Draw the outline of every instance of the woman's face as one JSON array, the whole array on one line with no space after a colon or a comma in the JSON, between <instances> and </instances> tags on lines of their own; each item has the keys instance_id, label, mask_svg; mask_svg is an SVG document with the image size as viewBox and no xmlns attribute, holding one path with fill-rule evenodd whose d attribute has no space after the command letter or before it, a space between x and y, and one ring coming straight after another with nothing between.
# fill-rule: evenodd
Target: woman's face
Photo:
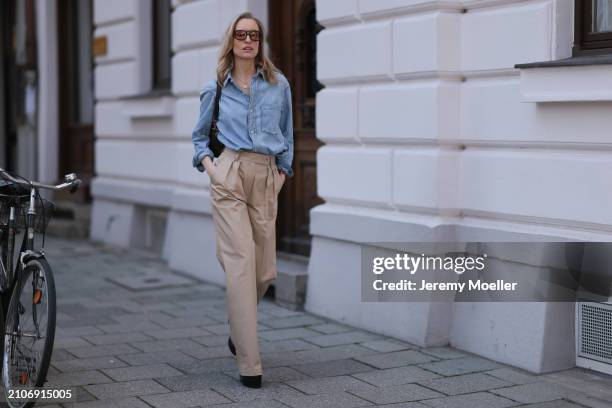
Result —
<instances>
[{"instance_id":1,"label":"woman's face","mask_svg":"<svg viewBox=\"0 0 612 408\"><path fill-rule=\"evenodd\" d=\"M233 42L233 49L234 57L237 58L254 60L259 51L259 41L254 41L248 34L244 40L239 40L234 37ZM241 30L249 32L252 31L259 31L258 23L254 20L245 18L239 21L236 25L235 30Z\"/></svg>"}]
</instances>

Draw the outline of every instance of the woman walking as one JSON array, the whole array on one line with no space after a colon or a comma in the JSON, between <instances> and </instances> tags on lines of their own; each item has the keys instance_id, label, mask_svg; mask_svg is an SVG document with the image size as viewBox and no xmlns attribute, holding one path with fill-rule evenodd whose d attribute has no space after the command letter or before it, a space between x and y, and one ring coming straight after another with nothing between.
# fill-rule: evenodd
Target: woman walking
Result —
<instances>
[{"instance_id":1,"label":"woman walking","mask_svg":"<svg viewBox=\"0 0 612 408\"><path fill-rule=\"evenodd\" d=\"M276 235L277 197L286 177L292 177L293 137L291 92L288 81L264 54L264 35L262 23L250 13L242 13L230 24L221 47L217 68L217 78L209 81L200 92L200 114L192 135L194 147L193 166L209 173L212 215L216 231L216 255L225 273L227 306L230 328L228 343L231 352L236 355L241 383L252 388L261 388L262 369L257 336L257 306L272 281L277 277L276 264ZM225 147L216 160L210 146L210 127L213 115L217 85L221 87L217 125L218 139Z\"/></svg>"}]
</instances>

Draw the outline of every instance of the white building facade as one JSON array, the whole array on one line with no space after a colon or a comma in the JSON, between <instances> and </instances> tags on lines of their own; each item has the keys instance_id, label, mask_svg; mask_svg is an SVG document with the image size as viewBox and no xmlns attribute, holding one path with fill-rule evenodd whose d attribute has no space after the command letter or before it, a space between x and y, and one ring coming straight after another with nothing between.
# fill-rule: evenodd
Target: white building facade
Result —
<instances>
[{"instance_id":1,"label":"white building facade","mask_svg":"<svg viewBox=\"0 0 612 408\"><path fill-rule=\"evenodd\" d=\"M319 193L327 203L312 210L311 232L314 238L310 260L307 305L308 310L424 345L450 345L536 372L555 370L575 365L574 303L360 303L360 277L348 271L359 271L360 242L457 241L611 241L610 219L612 160L610 153L610 94L600 86L610 81L610 65L562 66L519 70L514 64L570 58L574 35L574 1L318 1L318 20L327 28L318 36L318 79L327 86L317 97L317 134L327 145L319 150Z\"/></svg>"},{"instance_id":2,"label":"white building facade","mask_svg":"<svg viewBox=\"0 0 612 408\"><path fill-rule=\"evenodd\" d=\"M575 303L361 303L360 252L366 242L497 241L610 241L612 237L612 162L610 65L583 65L515 69L516 64L559 60L571 56L574 37L574 2L570 0L317 0L317 21L326 28L317 37L317 79L326 86L316 97L316 137L326 144L317 151L317 194L326 202L310 210L311 248L305 310L424 346L449 345L535 372L547 372L576 365ZM198 90L214 74L218 47L225 27L236 14L249 9L267 23L268 0L226 0L172 1L172 79L170 91L162 95L151 94L151 1L94 0L94 37L107 37L107 54L95 58L95 170L91 238L128 247L145 247L159 250L171 267L224 286L224 275L217 261L207 174L198 173L191 165L193 150L190 137L199 109Z\"/></svg>"}]
</instances>

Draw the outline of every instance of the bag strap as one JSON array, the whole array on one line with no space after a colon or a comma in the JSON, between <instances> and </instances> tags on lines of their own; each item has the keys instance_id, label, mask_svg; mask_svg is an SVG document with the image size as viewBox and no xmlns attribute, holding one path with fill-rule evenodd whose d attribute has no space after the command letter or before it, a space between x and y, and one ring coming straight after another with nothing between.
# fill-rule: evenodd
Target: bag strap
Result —
<instances>
[{"instance_id":1,"label":"bag strap","mask_svg":"<svg viewBox=\"0 0 612 408\"><path fill-rule=\"evenodd\" d=\"M219 103L221 95L221 87L217 82L217 87L215 99L215 104L214 108L212 121L215 122L218 120L219 110Z\"/></svg>"},{"instance_id":2,"label":"bag strap","mask_svg":"<svg viewBox=\"0 0 612 408\"><path fill-rule=\"evenodd\" d=\"M215 99L215 103L212 120L211 121L209 134L210 138L209 146L213 153L214 157L218 157L221 153L225 146L219 141L217 136L218 130L216 124L218 119L219 111L219 104L222 91L221 86L217 83L217 87Z\"/></svg>"}]
</instances>

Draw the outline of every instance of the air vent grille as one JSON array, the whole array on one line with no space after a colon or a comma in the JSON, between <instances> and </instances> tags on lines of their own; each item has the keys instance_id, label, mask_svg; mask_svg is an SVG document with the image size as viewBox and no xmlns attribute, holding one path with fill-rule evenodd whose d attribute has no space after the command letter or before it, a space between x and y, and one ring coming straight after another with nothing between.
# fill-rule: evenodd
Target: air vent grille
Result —
<instances>
[{"instance_id":1,"label":"air vent grille","mask_svg":"<svg viewBox=\"0 0 612 408\"><path fill-rule=\"evenodd\" d=\"M579 327L579 339L578 356L612 364L612 305L603 303L583 303L579 305L579 317L578 321Z\"/></svg>"}]
</instances>

